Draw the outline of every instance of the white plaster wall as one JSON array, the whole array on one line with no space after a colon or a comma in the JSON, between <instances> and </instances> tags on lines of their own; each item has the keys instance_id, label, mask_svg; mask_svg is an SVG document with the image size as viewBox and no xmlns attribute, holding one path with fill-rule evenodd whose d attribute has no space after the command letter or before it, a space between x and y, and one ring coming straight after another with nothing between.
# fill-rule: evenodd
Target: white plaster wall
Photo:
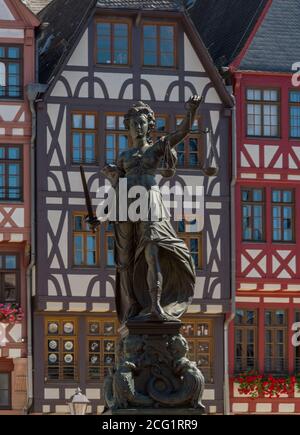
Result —
<instances>
[{"instance_id":1,"label":"white plaster wall","mask_svg":"<svg viewBox=\"0 0 300 435\"><path fill-rule=\"evenodd\" d=\"M83 35L77 46L74 51L67 65L70 66L88 66L88 28Z\"/></svg>"},{"instance_id":2,"label":"white plaster wall","mask_svg":"<svg viewBox=\"0 0 300 435\"><path fill-rule=\"evenodd\" d=\"M88 287L91 280L97 276L95 275L68 275L69 280L72 294L75 297L86 296Z\"/></svg>"},{"instance_id":3,"label":"white plaster wall","mask_svg":"<svg viewBox=\"0 0 300 435\"><path fill-rule=\"evenodd\" d=\"M126 80L131 79L133 78L132 74L118 73L106 73L100 72L102 73L95 73L95 77L99 78L100 79L104 82L108 92L109 96L109 98L113 99L117 99L119 96L120 91L123 84Z\"/></svg>"},{"instance_id":4,"label":"white plaster wall","mask_svg":"<svg viewBox=\"0 0 300 435\"><path fill-rule=\"evenodd\" d=\"M21 107L20 105L6 105L1 103L0 108L0 116L4 122L5 121L10 122L14 120L17 114Z\"/></svg>"},{"instance_id":5,"label":"white plaster wall","mask_svg":"<svg viewBox=\"0 0 300 435\"><path fill-rule=\"evenodd\" d=\"M186 81L191 83L195 88L196 92L198 95L202 95L204 88L209 82L210 84L210 79L205 77L185 77L185 79ZM186 100L193 94L191 90L187 87L185 87L185 98Z\"/></svg>"},{"instance_id":6,"label":"white plaster wall","mask_svg":"<svg viewBox=\"0 0 300 435\"><path fill-rule=\"evenodd\" d=\"M155 96L155 99L159 101L164 101L165 99L166 93L169 86L172 83L179 80L179 76L167 76L145 74L141 76L142 79L147 81L150 85L151 86Z\"/></svg>"},{"instance_id":7,"label":"white plaster wall","mask_svg":"<svg viewBox=\"0 0 300 435\"><path fill-rule=\"evenodd\" d=\"M202 64L193 47L189 39L185 33L184 35L184 61L185 71L194 72L205 72L205 71Z\"/></svg>"},{"instance_id":8,"label":"white plaster wall","mask_svg":"<svg viewBox=\"0 0 300 435\"><path fill-rule=\"evenodd\" d=\"M88 78L87 73L88 72L69 71L64 71L62 74L63 77L67 80L70 87L73 95L74 95L78 82L83 78Z\"/></svg>"}]
</instances>

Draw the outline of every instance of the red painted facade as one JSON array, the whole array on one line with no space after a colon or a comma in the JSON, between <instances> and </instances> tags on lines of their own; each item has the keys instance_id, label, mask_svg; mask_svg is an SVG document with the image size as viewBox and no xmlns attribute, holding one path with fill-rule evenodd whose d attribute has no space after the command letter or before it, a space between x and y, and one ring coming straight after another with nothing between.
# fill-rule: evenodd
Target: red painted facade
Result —
<instances>
[{"instance_id":1,"label":"red painted facade","mask_svg":"<svg viewBox=\"0 0 300 435\"><path fill-rule=\"evenodd\" d=\"M293 334L292 325L296 321L295 312L300 310L300 239L297 233L297 226L300 210L300 139L290 139L289 94L291 90L300 90L292 86L292 74L281 74L237 71L233 67L234 88L237 112L237 178L235 204L236 205L236 309L253 310L257 312L256 339L257 371L263 375L265 371L265 310L285 310L287 317L286 353L287 375L296 375L295 348L291 343ZM279 105L280 111L279 137L247 137L247 110L246 91L248 89L278 89L280 97ZM234 388L232 379L236 376L235 365L236 352L235 345L235 327L233 321L230 328L230 342L231 410L236 413L245 412L300 412L300 399L295 398L295 394L285 397L253 400L240 396ZM265 236L263 242L243 242L241 188L264 189L265 193L264 205L265 209ZM294 209L295 235L294 242L273 242L272 237L272 199L271 194L274 189L294 190Z\"/></svg>"},{"instance_id":2,"label":"red painted facade","mask_svg":"<svg viewBox=\"0 0 300 435\"><path fill-rule=\"evenodd\" d=\"M30 258L30 157L32 129L31 124L31 113L26 94L26 86L35 81L35 28L39 25L39 21L24 5L20 0L0 0L0 48L1 52L0 61L0 144L1 151L0 160L1 169L6 175L2 177L0 207L0 255L2 260L8 256L11 262L12 255L17 259L16 267L4 263L0 268L2 284L9 274L16 274L16 291L18 295L17 300L25 314L24 320L20 323L4 326L6 344L0 348L0 373L5 374L10 366L9 406L0 405L0 410L5 407L16 411L25 408L27 400L26 381L27 353L26 304L27 292L31 290L26 287L26 273ZM9 166L13 172L15 162L18 167L18 179L17 183L21 191L10 189L14 182L8 182ZM19 74L19 82L9 82L9 71ZM12 69L8 70L8 65L19 63L18 71ZM17 88L9 85L18 83ZM8 156L9 146L12 152ZM6 303L5 298L0 303Z\"/></svg>"}]
</instances>

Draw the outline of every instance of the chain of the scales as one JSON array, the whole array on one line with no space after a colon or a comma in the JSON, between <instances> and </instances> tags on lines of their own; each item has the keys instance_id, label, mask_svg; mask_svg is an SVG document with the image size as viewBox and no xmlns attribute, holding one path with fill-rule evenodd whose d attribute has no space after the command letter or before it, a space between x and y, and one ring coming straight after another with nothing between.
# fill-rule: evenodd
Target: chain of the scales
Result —
<instances>
[{"instance_id":1,"label":"chain of the scales","mask_svg":"<svg viewBox=\"0 0 300 435\"><path fill-rule=\"evenodd\" d=\"M158 168L161 175L165 178L170 178L174 176L176 171L177 155L176 151L172 149L168 140L167 139L164 154L161 160L161 166L162 167Z\"/></svg>"}]
</instances>

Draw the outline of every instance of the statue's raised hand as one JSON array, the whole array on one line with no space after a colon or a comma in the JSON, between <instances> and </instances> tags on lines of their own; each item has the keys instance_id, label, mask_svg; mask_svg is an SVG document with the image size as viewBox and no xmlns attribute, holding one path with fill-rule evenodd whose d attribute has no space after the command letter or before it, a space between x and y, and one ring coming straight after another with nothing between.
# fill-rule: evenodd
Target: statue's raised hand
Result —
<instances>
[{"instance_id":1,"label":"statue's raised hand","mask_svg":"<svg viewBox=\"0 0 300 435\"><path fill-rule=\"evenodd\" d=\"M186 109L189 111L195 112L198 108L203 100L203 97L197 96L199 95L195 95L191 97L190 98L186 104Z\"/></svg>"}]
</instances>

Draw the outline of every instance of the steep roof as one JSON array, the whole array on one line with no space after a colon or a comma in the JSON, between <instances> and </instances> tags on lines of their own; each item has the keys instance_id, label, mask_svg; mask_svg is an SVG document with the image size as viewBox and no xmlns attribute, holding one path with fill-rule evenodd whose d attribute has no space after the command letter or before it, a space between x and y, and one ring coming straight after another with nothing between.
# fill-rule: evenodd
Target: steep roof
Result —
<instances>
[{"instance_id":1,"label":"steep roof","mask_svg":"<svg viewBox=\"0 0 300 435\"><path fill-rule=\"evenodd\" d=\"M235 59L242 49L256 24L268 1L268 0L196 0L195 4L188 12L211 56L217 67L228 65Z\"/></svg>"},{"instance_id":2,"label":"steep roof","mask_svg":"<svg viewBox=\"0 0 300 435\"><path fill-rule=\"evenodd\" d=\"M224 84L213 63L195 27L185 11L184 4L188 4L188 0L77 0L52 0L52 2L42 10L38 16L42 24L40 27L38 35L39 59L39 82L45 84L50 84L55 77L71 50L80 34L83 30L86 23L95 8L113 9L112 8L160 10L180 12L183 11L182 17L189 32L193 35L196 44L203 57L203 63L210 74L215 85L223 101L230 107L232 106L232 100L225 88Z\"/></svg>"},{"instance_id":3,"label":"steep roof","mask_svg":"<svg viewBox=\"0 0 300 435\"><path fill-rule=\"evenodd\" d=\"M38 33L39 69L39 81L46 84L52 80L57 70L66 57L82 29L82 27L90 16L91 10L95 7L97 0L52 0L53 1L41 11L38 16L42 24Z\"/></svg>"},{"instance_id":4,"label":"steep roof","mask_svg":"<svg viewBox=\"0 0 300 435\"><path fill-rule=\"evenodd\" d=\"M291 72L293 63L300 61L300 34L299 30L300 22L300 0L273 0L271 5L242 60L239 69L246 70L266 71L275 72Z\"/></svg>"},{"instance_id":5,"label":"steep roof","mask_svg":"<svg viewBox=\"0 0 300 435\"><path fill-rule=\"evenodd\" d=\"M37 15L43 24L38 34L39 56L39 79L41 83L49 83L55 75L55 71L64 60L86 21L90 15L91 10L95 7L102 8L146 9L157 10L169 10L178 11L183 9L184 0L83 0L53 0Z\"/></svg>"},{"instance_id":6,"label":"steep roof","mask_svg":"<svg viewBox=\"0 0 300 435\"><path fill-rule=\"evenodd\" d=\"M35 14L37 14L46 6L52 1L50 0L22 0L25 5Z\"/></svg>"}]
</instances>

